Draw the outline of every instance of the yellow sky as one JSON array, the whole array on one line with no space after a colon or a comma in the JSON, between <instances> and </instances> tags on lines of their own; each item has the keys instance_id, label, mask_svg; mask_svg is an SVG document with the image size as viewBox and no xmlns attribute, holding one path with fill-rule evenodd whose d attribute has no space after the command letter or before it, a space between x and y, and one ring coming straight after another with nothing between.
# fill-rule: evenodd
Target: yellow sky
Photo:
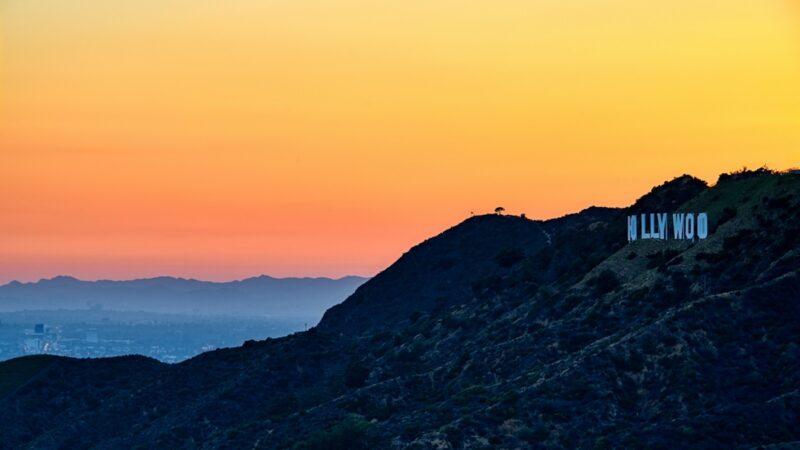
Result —
<instances>
[{"instance_id":1,"label":"yellow sky","mask_svg":"<svg viewBox=\"0 0 800 450\"><path fill-rule=\"evenodd\" d=\"M502 205L512 212L545 219L594 204L624 206L655 184L687 171L712 181L720 171L767 164L778 169L800 164L800 5L790 0L674 0L666 3L635 0L370 1L0 0L0 282L66 273L91 278L166 274L222 279L258 274L307 275L373 274L413 244L466 217Z\"/></svg>"}]
</instances>

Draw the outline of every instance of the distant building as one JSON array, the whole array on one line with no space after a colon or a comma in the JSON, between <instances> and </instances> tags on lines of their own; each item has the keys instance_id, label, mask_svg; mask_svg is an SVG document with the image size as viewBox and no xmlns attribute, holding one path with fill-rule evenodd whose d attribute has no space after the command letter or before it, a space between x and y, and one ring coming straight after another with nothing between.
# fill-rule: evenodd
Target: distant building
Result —
<instances>
[{"instance_id":1,"label":"distant building","mask_svg":"<svg viewBox=\"0 0 800 450\"><path fill-rule=\"evenodd\" d=\"M37 338L28 338L23 341L23 345L22 350L25 354L39 354L43 353L45 348L43 339Z\"/></svg>"},{"instance_id":2,"label":"distant building","mask_svg":"<svg viewBox=\"0 0 800 450\"><path fill-rule=\"evenodd\" d=\"M23 354L40 354L51 353L58 349L58 341L57 328L55 330L42 324L34 324L33 329L24 329L24 337L21 342L21 349Z\"/></svg>"}]
</instances>

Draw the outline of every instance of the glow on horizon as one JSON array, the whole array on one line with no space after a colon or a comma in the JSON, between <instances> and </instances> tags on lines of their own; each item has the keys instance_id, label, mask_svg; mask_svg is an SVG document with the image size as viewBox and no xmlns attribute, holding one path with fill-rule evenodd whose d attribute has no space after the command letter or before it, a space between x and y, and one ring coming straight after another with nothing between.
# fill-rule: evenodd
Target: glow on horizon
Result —
<instances>
[{"instance_id":1,"label":"glow on horizon","mask_svg":"<svg viewBox=\"0 0 800 450\"><path fill-rule=\"evenodd\" d=\"M105 0L0 1L0 283L65 274L88 279L170 275L225 281L264 273L276 276L374 275L414 244L477 212L489 212L496 206L537 218L554 217L592 205L625 206L656 184L686 172L713 182L719 172L764 165L779 169L800 165L800 7L792 0L682 0L646 3L639 0L432 2L178 0L131 2Z\"/></svg>"}]
</instances>

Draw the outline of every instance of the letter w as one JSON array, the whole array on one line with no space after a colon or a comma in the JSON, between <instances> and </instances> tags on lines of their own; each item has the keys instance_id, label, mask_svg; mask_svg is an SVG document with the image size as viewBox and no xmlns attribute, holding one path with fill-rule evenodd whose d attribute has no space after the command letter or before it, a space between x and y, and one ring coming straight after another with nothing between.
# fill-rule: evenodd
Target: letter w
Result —
<instances>
[{"instance_id":1,"label":"letter w","mask_svg":"<svg viewBox=\"0 0 800 450\"><path fill-rule=\"evenodd\" d=\"M673 216L673 229L674 239L679 240L684 239L684 214L680 213L674 213Z\"/></svg>"}]
</instances>

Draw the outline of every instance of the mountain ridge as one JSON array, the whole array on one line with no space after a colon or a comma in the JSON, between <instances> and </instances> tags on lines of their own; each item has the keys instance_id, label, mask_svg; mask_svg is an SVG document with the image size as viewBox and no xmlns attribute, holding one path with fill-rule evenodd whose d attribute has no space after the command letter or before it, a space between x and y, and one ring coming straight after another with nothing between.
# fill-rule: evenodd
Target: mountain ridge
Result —
<instances>
[{"instance_id":1,"label":"mountain ridge","mask_svg":"<svg viewBox=\"0 0 800 450\"><path fill-rule=\"evenodd\" d=\"M68 276L59 276L28 283L10 282L0 287L0 311L7 312L28 309L84 309L88 307L97 307L120 311L141 311L172 314L263 315L319 317L324 310L347 296L368 278L349 276L339 278L313 277L299 277L277 278L262 275L228 282L207 281L167 276L126 280L99 280L87 281Z\"/></svg>"},{"instance_id":2,"label":"mountain ridge","mask_svg":"<svg viewBox=\"0 0 800 450\"><path fill-rule=\"evenodd\" d=\"M17 286L24 285L36 285L41 283L66 281L67 282L96 283L127 283L161 281L181 281L194 282L208 284L222 284L241 283L259 280L317 280L338 281L352 279L367 280L371 277L355 275L347 275L339 277L313 276L303 276L275 277L265 274L225 281L221 281L203 280L198 278L163 275L150 277L141 277L126 279L109 279L103 278L90 280L82 279L69 275L62 274L47 278L41 278L35 281L27 281L11 280L4 284L0 284L0 289L9 285Z\"/></svg>"}]
</instances>

